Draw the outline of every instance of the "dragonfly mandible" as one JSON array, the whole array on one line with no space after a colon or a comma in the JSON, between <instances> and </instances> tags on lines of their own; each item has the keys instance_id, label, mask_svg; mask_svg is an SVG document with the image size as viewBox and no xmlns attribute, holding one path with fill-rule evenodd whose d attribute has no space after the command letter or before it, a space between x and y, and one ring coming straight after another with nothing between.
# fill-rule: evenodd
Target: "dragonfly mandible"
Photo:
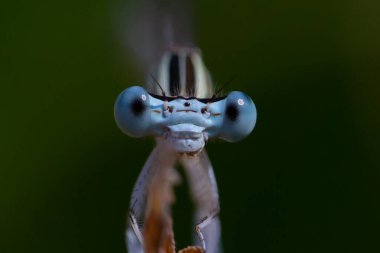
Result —
<instances>
[{"instance_id":1,"label":"dragonfly mandible","mask_svg":"<svg viewBox=\"0 0 380 253\"><path fill-rule=\"evenodd\" d=\"M114 113L117 124L124 133L132 137L140 137L151 136L155 138L157 144L148 158L136 182L131 196L127 240L129 253L144 253L143 225L146 212L149 189L158 171L174 167L177 161L183 166L188 181L195 208L194 213L196 240L207 253L216 253L221 252L220 238L221 226L218 214L220 210L218 189L213 169L205 149L208 140L217 138L232 142L241 140L250 134L255 126L257 114L255 105L250 97L242 92L234 91L225 96L220 96L219 91L215 92L210 75L203 62L201 52L197 47L171 44L163 52L157 68L157 74L149 76L146 87L133 86L122 91L115 102Z\"/></svg>"}]
</instances>

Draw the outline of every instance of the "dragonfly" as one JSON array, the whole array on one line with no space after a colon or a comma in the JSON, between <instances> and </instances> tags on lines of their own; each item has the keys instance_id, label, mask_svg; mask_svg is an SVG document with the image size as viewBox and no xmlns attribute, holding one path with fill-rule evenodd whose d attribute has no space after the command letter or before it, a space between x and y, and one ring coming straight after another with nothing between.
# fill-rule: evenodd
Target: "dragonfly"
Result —
<instances>
[{"instance_id":1,"label":"dragonfly","mask_svg":"<svg viewBox=\"0 0 380 253\"><path fill-rule=\"evenodd\" d=\"M237 142L248 136L252 131L256 123L257 114L255 104L247 94L239 91L233 91L222 97L220 89L215 91L210 74L203 61L200 49L194 46L171 43L162 51L154 76L150 73L146 87L138 86L128 87L117 97L114 108L114 114L116 122L121 131L130 137L143 137L150 136L156 138L156 146L147 159L140 173L133 189L130 204L129 220L126 234L129 253L144 253L144 225L150 186L160 171L173 167L179 162L184 169L194 204L195 238L195 243L200 245L204 252L211 253L221 252L221 223L218 215L220 210L218 187L212 165L205 149L206 143L212 139L220 139L230 142Z\"/></svg>"}]
</instances>

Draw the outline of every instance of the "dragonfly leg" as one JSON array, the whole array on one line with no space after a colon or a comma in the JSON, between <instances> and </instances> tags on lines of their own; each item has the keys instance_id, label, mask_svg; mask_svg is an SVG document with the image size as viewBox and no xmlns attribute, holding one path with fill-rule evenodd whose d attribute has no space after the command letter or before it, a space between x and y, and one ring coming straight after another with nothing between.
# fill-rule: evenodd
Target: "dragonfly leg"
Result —
<instances>
[{"instance_id":1,"label":"dragonfly leg","mask_svg":"<svg viewBox=\"0 0 380 253\"><path fill-rule=\"evenodd\" d=\"M126 236L129 252L134 253L142 253L143 251L144 240L143 233L143 223L145 218L147 207L147 201L148 193L152 183L152 181L157 175L158 171L173 167L176 157L169 148L165 146L165 143L158 142L157 145L151 153L144 165L144 166L136 182L132 193L130 207L130 211L128 215L128 227L126 232Z\"/></svg>"},{"instance_id":2,"label":"dragonfly leg","mask_svg":"<svg viewBox=\"0 0 380 253\"><path fill-rule=\"evenodd\" d=\"M136 218L132 210L131 210L128 215L128 221L129 219L128 226L126 232L126 239L128 252L139 253L144 253L143 250L143 237Z\"/></svg>"},{"instance_id":3,"label":"dragonfly leg","mask_svg":"<svg viewBox=\"0 0 380 253\"><path fill-rule=\"evenodd\" d=\"M201 244L203 249L209 253L217 253L221 252L221 245L220 241L221 229L220 221L218 216L219 210L219 196L215 176L210 161L205 150L202 150L200 153L194 156L183 156L180 161L184 167L189 183L190 190L195 206L195 216L194 214L196 237L194 238L197 244Z\"/></svg>"},{"instance_id":4,"label":"dragonfly leg","mask_svg":"<svg viewBox=\"0 0 380 253\"><path fill-rule=\"evenodd\" d=\"M130 211L129 214L129 219L130 225L139 242L140 242L142 246L143 243L143 237L140 228L139 228L137 220L132 211Z\"/></svg>"},{"instance_id":5,"label":"dragonfly leg","mask_svg":"<svg viewBox=\"0 0 380 253\"><path fill-rule=\"evenodd\" d=\"M202 218L200 222L196 224L195 229L200 241L201 241L202 247L205 252L207 251L207 247L205 237L202 232L202 230L212 223L215 219L219 219L217 218L219 211L219 209L217 209L209 216L204 216L206 217Z\"/></svg>"}]
</instances>

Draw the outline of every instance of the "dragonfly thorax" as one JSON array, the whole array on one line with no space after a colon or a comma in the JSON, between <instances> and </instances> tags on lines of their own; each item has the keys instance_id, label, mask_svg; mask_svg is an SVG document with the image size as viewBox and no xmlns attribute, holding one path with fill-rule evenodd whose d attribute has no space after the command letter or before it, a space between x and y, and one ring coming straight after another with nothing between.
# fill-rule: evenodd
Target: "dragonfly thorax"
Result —
<instances>
[{"instance_id":1,"label":"dragonfly thorax","mask_svg":"<svg viewBox=\"0 0 380 253\"><path fill-rule=\"evenodd\" d=\"M158 66L157 73L157 80L161 86L165 94L169 96L200 97L202 98L211 97L212 93L212 84L210 75L202 60L200 51L198 48L190 47L172 47L164 53ZM155 94L160 94L163 92L154 81L149 80L148 85L148 90Z\"/></svg>"}]
</instances>

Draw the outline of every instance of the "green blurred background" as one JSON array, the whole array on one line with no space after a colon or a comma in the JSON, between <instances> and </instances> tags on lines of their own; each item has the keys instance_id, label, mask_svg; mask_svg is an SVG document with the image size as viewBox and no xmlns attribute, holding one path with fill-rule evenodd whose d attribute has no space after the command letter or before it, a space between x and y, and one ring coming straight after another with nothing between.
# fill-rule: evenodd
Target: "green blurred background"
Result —
<instances>
[{"instance_id":1,"label":"green blurred background","mask_svg":"<svg viewBox=\"0 0 380 253\"><path fill-rule=\"evenodd\" d=\"M380 99L380 5L378 1L333 0L329 1L214 1L196 1L196 38L215 81L221 84L232 76L238 76L228 89L245 91L253 97L258 109L258 122L253 134L240 143L233 144L216 141L209 144L208 149L220 187L224 246L226 252L380 252L379 154L380 128L379 119ZM113 104L118 94L129 85L143 84L144 75L138 72L131 58L123 49L117 32L120 12L127 11L128 2L120 0L64 1L3 1L0 5L0 93L1 100L0 149L0 252L125 252L124 233L129 197L135 180L154 143L149 139L133 139L123 135L115 125L113 117ZM190 221L191 207L185 185L177 189L178 201L174 209L176 234L179 248L186 246L191 236Z\"/></svg>"}]
</instances>

